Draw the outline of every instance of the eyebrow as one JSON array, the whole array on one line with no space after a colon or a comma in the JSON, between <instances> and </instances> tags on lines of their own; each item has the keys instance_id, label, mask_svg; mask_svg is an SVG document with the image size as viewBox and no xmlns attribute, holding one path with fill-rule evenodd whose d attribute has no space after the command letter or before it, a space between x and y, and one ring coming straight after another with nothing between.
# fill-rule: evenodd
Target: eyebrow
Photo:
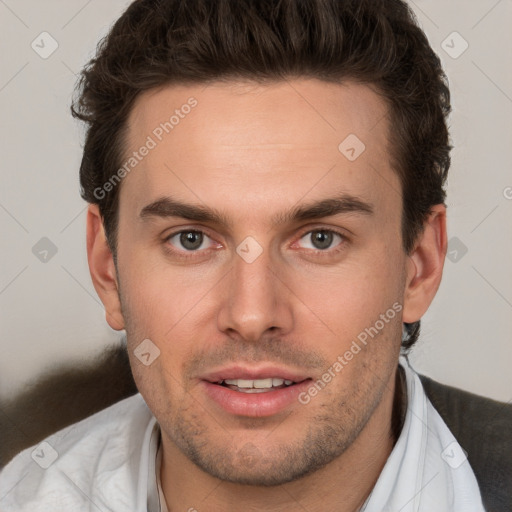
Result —
<instances>
[{"instance_id":1,"label":"eyebrow","mask_svg":"<svg viewBox=\"0 0 512 512\"><path fill-rule=\"evenodd\" d=\"M343 214L356 214L370 216L374 214L374 209L373 205L355 196L345 193L336 197L328 198L297 206L286 212L280 212L272 218L272 224L277 225L308 220L313 220ZM148 220L154 218L160 218L177 217L196 222L202 222L215 224L225 227L229 227L231 223L225 215L218 210L209 208L201 205L183 203L171 197L162 197L142 208L139 216L143 220Z\"/></svg>"}]
</instances>

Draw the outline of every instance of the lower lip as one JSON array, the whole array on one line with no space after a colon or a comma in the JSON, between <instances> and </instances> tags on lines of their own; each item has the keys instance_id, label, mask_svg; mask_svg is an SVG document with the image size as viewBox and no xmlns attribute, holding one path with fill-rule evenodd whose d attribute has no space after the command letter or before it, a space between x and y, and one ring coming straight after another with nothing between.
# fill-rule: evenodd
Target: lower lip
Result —
<instances>
[{"instance_id":1,"label":"lower lip","mask_svg":"<svg viewBox=\"0 0 512 512\"><path fill-rule=\"evenodd\" d=\"M311 378L299 383L272 391L257 393L247 393L236 391L224 386L205 381L201 381L207 396L227 412L234 415L250 417L265 417L274 415L282 411L293 404L297 404L299 394L307 389L311 382Z\"/></svg>"}]
</instances>

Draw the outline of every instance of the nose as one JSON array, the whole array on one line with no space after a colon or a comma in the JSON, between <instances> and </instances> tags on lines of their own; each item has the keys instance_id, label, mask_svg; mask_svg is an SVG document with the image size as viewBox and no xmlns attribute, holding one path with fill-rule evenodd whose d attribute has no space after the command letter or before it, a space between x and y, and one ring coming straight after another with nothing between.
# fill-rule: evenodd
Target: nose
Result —
<instances>
[{"instance_id":1,"label":"nose","mask_svg":"<svg viewBox=\"0 0 512 512\"><path fill-rule=\"evenodd\" d=\"M283 281L284 277L279 271L279 266L271 261L268 251L264 250L255 260L250 262L235 253L232 271L228 274L224 289L222 302L218 315L218 329L232 337L236 335L249 342L256 342L271 331L275 335L284 335L290 331L293 323L292 304L289 290Z\"/></svg>"}]
</instances>

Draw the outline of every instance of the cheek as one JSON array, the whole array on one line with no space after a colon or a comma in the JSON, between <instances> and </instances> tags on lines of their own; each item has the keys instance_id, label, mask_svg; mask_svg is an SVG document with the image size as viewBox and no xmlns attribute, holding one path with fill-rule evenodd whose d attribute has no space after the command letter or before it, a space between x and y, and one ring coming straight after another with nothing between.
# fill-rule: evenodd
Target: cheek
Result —
<instances>
[{"instance_id":1,"label":"cheek","mask_svg":"<svg viewBox=\"0 0 512 512\"><path fill-rule=\"evenodd\" d=\"M168 288L165 278L156 279L146 273L143 279L133 276L123 288L122 303L126 322L127 344L133 376L138 389L152 410L161 417L170 415L179 405L183 389L181 364L190 357L190 352L199 334L193 331L187 321L187 313L190 309L188 302L178 289ZM149 353L150 357L143 355Z\"/></svg>"},{"instance_id":2,"label":"cheek","mask_svg":"<svg viewBox=\"0 0 512 512\"><path fill-rule=\"evenodd\" d=\"M371 326L391 308L391 312L387 316L392 317L389 323L398 322L397 314L403 299L403 260L396 248L383 244L371 251L360 252L339 265L328 270L322 269L302 275L300 279L296 279L293 288L306 306L313 314L310 318L323 325L327 333L337 340L350 340L366 328Z\"/></svg>"},{"instance_id":3,"label":"cheek","mask_svg":"<svg viewBox=\"0 0 512 512\"><path fill-rule=\"evenodd\" d=\"M194 272L182 270L161 263L153 264L147 259L134 255L124 261L123 273L120 270L121 288L121 300L129 345L129 350L133 353L142 341L148 339L159 349L159 360L150 366L151 371L157 371L162 374L169 373L168 380L172 381L172 376L178 377L181 373L180 364L192 356L199 346L203 347L208 338L206 330L216 327L212 322L213 315L208 295L212 287L209 276L199 276ZM145 378L150 372L141 366L141 377ZM133 360L136 367L140 366L139 361Z\"/></svg>"},{"instance_id":4,"label":"cheek","mask_svg":"<svg viewBox=\"0 0 512 512\"><path fill-rule=\"evenodd\" d=\"M197 278L189 279L195 273L166 264L162 256L155 257L155 251L133 251L120 262L120 274L123 302L130 315L131 328L151 334L158 338L162 338L172 329L174 325L180 322L200 299L202 290L206 284Z\"/></svg>"}]
</instances>

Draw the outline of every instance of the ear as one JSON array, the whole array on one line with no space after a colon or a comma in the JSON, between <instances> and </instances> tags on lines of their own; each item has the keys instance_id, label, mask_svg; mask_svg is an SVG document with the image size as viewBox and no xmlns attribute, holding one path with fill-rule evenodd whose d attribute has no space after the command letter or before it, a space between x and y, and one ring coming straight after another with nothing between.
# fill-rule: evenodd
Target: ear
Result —
<instances>
[{"instance_id":1,"label":"ear","mask_svg":"<svg viewBox=\"0 0 512 512\"><path fill-rule=\"evenodd\" d=\"M106 313L106 319L111 328L115 330L120 330L124 329L124 320L121 311L116 271L112 254L108 245L101 216L98 205L92 204L88 206L87 219L87 252L89 268L94 287L97 293L105 307Z\"/></svg>"},{"instance_id":2,"label":"ear","mask_svg":"<svg viewBox=\"0 0 512 512\"><path fill-rule=\"evenodd\" d=\"M408 256L407 265L407 275L404 296L403 322L412 323L420 320L430 305L440 285L447 248L446 215L446 208L442 203L431 208L431 212L424 224L424 231L419 237L413 252Z\"/></svg>"}]
</instances>

